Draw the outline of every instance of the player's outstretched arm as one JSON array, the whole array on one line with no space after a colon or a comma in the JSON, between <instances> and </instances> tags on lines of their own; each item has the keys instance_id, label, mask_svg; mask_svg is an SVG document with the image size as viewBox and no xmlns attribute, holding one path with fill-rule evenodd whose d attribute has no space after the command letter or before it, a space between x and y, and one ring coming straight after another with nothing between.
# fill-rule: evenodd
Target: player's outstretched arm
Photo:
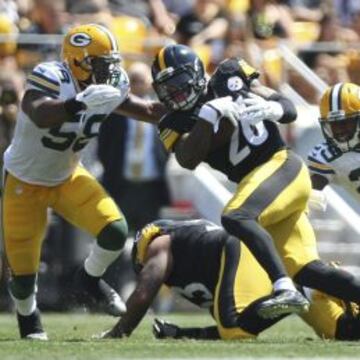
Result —
<instances>
[{"instance_id":1,"label":"player's outstretched arm","mask_svg":"<svg viewBox=\"0 0 360 360\"><path fill-rule=\"evenodd\" d=\"M21 104L23 110L36 125L41 128L50 128L58 126L74 118L77 113L84 110L95 110L100 106L104 106L108 105L114 108L121 100L121 93L119 89L117 89L109 85L102 84L98 85L90 85L83 91L79 93L74 97L66 100L54 99L43 92L36 90L27 90Z\"/></svg>"},{"instance_id":2,"label":"player's outstretched arm","mask_svg":"<svg viewBox=\"0 0 360 360\"><path fill-rule=\"evenodd\" d=\"M110 330L104 334L103 338L120 338L124 336L129 336L138 325L146 313L153 301L163 283L166 279L169 273L172 259L170 248L170 243L167 239L168 235L164 235L159 237L149 245L147 252L147 257L144 267L139 275L137 286L126 303L127 311L115 326Z\"/></svg>"},{"instance_id":3,"label":"player's outstretched arm","mask_svg":"<svg viewBox=\"0 0 360 360\"><path fill-rule=\"evenodd\" d=\"M128 98L119 106L116 112L122 115L133 118L136 120L157 124L162 116L166 114L166 109L164 105L158 102L149 100L143 99L133 94L129 94Z\"/></svg>"},{"instance_id":4,"label":"player's outstretched arm","mask_svg":"<svg viewBox=\"0 0 360 360\"><path fill-rule=\"evenodd\" d=\"M175 339L181 339L185 338L199 340L216 340L220 339L220 335L216 326L206 327L183 328L169 322L159 319L155 318L152 327L153 333L156 339L164 339L168 338Z\"/></svg>"}]
</instances>

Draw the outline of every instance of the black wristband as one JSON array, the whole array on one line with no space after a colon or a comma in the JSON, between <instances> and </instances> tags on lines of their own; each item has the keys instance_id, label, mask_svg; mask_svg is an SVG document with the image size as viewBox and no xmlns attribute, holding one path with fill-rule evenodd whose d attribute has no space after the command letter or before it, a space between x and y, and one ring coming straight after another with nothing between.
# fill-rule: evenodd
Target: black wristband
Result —
<instances>
[{"instance_id":1,"label":"black wristband","mask_svg":"<svg viewBox=\"0 0 360 360\"><path fill-rule=\"evenodd\" d=\"M66 100L64 103L64 108L66 112L70 115L76 115L78 112L86 109L86 105L82 102L78 101L74 98L73 98Z\"/></svg>"},{"instance_id":2,"label":"black wristband","mask_svg":"<svg viewBox=\"0 0 360 360\"><path fill-rule=\"evenodd\" d=\"M282 107L284 112L283 116L277 121L280 123L284 123L282 124L290 123L296 120L297 116L297 112L295 107L294 105L289 99L282 95L278 93L272 95L268 98L265 100L271 101L275 101L281 104Z\"/></svg>"}]
</instances>

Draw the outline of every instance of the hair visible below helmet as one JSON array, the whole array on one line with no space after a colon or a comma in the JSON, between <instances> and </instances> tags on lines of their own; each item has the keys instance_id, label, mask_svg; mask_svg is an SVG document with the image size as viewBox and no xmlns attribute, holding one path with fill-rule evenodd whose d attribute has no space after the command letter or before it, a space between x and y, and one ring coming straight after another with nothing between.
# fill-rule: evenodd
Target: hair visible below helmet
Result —
<instances>
[{"instance_id":1,"label":"hair visible below helmet","mask_svg":"<svg viewBox=\"0 0 360 360\"><path fill-rule=\"evenodd\" d=\"M75 79L82 82L97 84L111 84L114 76L116 77L121 68L120 66L121 58L116 40L108 29L103 26L95 24L88 24L72 27L65 36L63 43L62 54L63 61L67 63Z\"/></svg>"},{"instance_id":2,"label":"hair visible below helmet","mask_svg":"<svg viewBox=\"0 0 360 360\"><path fill-rule=\"evenodd\" d=\"M160 101L170 110L175 111L179 110L181 111L188 110L194 107L205 90L206 84L205 72L203 63L193 50L186 46L182 45L170 45L161 49L156 56L152 66L153 87Z\"/></svg>"},{"instance_id":3,"label":"hair visible below helmet","mask_svg":"<svg viewBox=\"0 0 360 360\"><path fill-rule=\"evenodd\" d=\"M360 88L358 85L350 83L340 83L328 88L322 96L320 102L320 119L319 119L322 131L326 140L344 152L354 150L360 150L360 134L359 130L360 108Z\"/></svg>"}]
</instances>

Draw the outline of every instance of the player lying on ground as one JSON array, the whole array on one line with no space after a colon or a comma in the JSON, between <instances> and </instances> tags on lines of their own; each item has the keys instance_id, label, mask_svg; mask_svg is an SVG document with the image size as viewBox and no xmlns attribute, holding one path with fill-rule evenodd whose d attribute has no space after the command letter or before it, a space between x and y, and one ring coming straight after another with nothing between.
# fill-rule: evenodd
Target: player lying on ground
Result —
<instances>
[{"instance_id":1,"label":"player lying on ground","mask_svg":"<svg viewBox=\"0 0 360 360\"><path fill-rule=\"evenodd\" d=\"M114 202L98 182L79 162L81 150L98 134L100 125L112 111L119 111L134 118L155 122L160 117L162 106L129 94L129 82L126 74L120 65L121 58L113 35L103 26L92 24L73 27L66 35L63 44L62 61L47 62L37 65L27 79L27 84L18 117L13 141L4 156L4 166L5 172L2 203L3 228L5 252L11 271L10 292L15 304L21 338L46 340L47 336L42 327L36 301L37 275L40 261L41 247L47 224L47 212L50 207L69 222L96 237L97 241L83 267L77 275L77 287L81 303L101 305L106 312L119 317L126 308L116 292L100 278L106 269L119 255L127 236L126 220Z\"/></svg>"},{"instance_id":2,"label":"player lying on ground","mask_svg":"<svg viewBox=\"0 0 360 360\"><path fill-rule=\"evenodd\" d=\"M211 316L216 320L216 326L201 328L184 328L156 319L153 325L153 332L157 338L232 339L253 338L281 319L264 319L258 315L258 307L270 297L272 286L267 275L245 245L216 225L204 220L182 221L160 220L148 225L138 232L133 246L132 257L135 271L139 274L137 286L127 301L127 312L112 329L101 335L106 338L119 338L130 335L140 322L163 284L172 288L183 297L197 306L209 309ZM357 312L338 299L311 289L306 289L305 292L311 304L309 312L301 315L320 337L332 339L347 340L360 339L360 319ZM352 289L354 280L352 275L346 274L344 281L344 288ZM344 271L322 264L329 269L329 273L343 275ZM356 283L357 291L360 292L360 284Z\"/></svg>"},{"instance_id":3,"label":"player lying on ground","mask_svg":"<svg viewBox=\"0 0 360 360\"><path fill-rule=\"evenodd\" d=\"M310 179L305 164L295 153L288 149L279 132L278 123L289 123L296 119L296 108L287 98L264 86L258 81L259 73L242 59L227 59L222 62L208 82L205 75L203 64L197 55L189 48L181 45L171 45L162 49L155 58L152 69L155 90L160 100L167 107L168 112L159 122L160 136L168 151L174 152L179 164L186 168L193 169L203 161L226 175L232 181L238 184L236 192L224 209L221 220L226 231L244 242L269 275L274 287L273 297L259 305L259 311L263 317L273 317L284 313L305 311L309 303L294 287L291 278L305 264L314 260L318 254L307 250L315 239L305 214L311 187Z\"/></svg>"}]
</instances>

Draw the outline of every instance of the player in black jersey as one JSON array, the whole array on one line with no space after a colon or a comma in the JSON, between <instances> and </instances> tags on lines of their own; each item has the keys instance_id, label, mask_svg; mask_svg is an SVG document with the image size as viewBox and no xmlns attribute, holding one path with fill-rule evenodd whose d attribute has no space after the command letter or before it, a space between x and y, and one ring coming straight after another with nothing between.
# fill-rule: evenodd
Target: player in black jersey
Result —
<instances>
[{"instance_id":1,"label":"player in black jersey","mask_svg":"<svg viewBox=\"0 0 360 360\"><path fill-rule=\"evenodd\" d=\"M159 126L160 136L167 150L174 152L179 164L192 170L203 161L228 176L231 181L238 183L237 191L225 208L222 215L222 224L228 232L244 242L269 275L274 287L273 297L262 303L258 313L267 318L290 312L301 312L308 306L307 302L295 288L288 274L293 277L301 267L317 258L316 247L307 245L315 243L315 236L305 214L308 199L311 189L310 179L305 165L299 157L287 148L279 133L277 122L286 123L296 120L296 111L293 105L288 99L272 90L261 85L258 80L259 73L243 60L235 58L223 61L207 83L201 59L189 48L181 45L171 45L162 49L156 57L152 67L153 82L154 88L160 100L167 107L168 112L161 120Z\"/></svg>"},{"instance_id":2,"label":"player in black jersey","mask_svg":"<svg viewBox=\"0 0 360 360\"><path fill-rule=\"evenodd\" d=\"M149 224L138 232L133 246L132 257L135 271L139 274L137 286L126 303L127 312L112 329L102 334L103 338L120 338L131 334L146 313L162 284L169 286L187 300L200 307L208 309L217 325L204 328L182 328L155 318L153 330L156 337L161 338L170 337L174 338L217 339L239 339L254 338L262 331L276 323L279 319L264 319L258 315L258 309L262 302L269 298L272 286L267 275L245 245L213 223L203 220L182 221L160 220ZM352 340L360 338L360 320L357 314L346 310L343 302L322 293L306 289L311 303L309 312L301 316L311 326L320 337ZM344 281L344 287L356 287L358 295L360 292L360 284L354 285L349 281ZM342 272L335 269L334 272Z\"/></svg>"}]
</instances>

